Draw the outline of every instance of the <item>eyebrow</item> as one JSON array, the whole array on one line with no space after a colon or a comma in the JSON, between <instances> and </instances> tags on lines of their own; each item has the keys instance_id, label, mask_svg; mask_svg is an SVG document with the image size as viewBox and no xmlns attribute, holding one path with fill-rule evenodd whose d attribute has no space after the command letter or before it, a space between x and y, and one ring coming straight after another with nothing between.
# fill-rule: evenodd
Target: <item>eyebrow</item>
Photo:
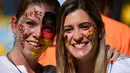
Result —
<instances>
[{"instance_id":1,"label":"eyebrow","mask_svg":"<svg viewBox=\"0 0 130 73\"><path fill-rule=\"evenodd\" d=\"M78 25L89 23L88 24L94 25L93 24L95 23L91 22L83 22ZM66 27L70 27L71 25L70 23L69 25L63 26Z\"/></svg>"},{"instance_id":2,"label":"eyebrow","mask_svg":"<svg viewBox=\"0 0 130 73\"><path fill-rule=\"evenodd\" d=\"M23 19L30 20L35 21L33 20L32 19L27 17L23 17Z\"/></svg>"},{"instance_id":3,"label":"eyebrow","mask_svg":"<svg viewBox=\"0 0 130 73\"><path fill-rule=\"evenodd\" d=\"M87 24L85 23L93 25L93 22L83 22L78 25L85 24Z\"/></svg>"}]
</instances>

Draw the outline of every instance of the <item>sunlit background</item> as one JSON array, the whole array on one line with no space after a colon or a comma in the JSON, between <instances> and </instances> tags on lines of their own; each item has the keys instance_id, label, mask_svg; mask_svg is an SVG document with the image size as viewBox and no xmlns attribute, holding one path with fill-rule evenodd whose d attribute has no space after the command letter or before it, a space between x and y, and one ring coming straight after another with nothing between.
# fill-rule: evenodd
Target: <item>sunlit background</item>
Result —
<instances>
[{"instance_id":1,"label":"sunlit background","mask_svg":"<svg viewBox=\"0 0 130 73\"><path fill-rule=\"evenodd\" d=\"M14 35L12 33L10 26L11 16L12 16L16 13L20 0L0 0L0 54L4 54L12 49L12 48L14 41ZM108 3L106 8L106 12L104 14L114 19L124 23L129 26L130 26L130 0L108 0ZM62 4L64 1L65 0L60 0L58 1Z\"/></svg>"}]
</instances>

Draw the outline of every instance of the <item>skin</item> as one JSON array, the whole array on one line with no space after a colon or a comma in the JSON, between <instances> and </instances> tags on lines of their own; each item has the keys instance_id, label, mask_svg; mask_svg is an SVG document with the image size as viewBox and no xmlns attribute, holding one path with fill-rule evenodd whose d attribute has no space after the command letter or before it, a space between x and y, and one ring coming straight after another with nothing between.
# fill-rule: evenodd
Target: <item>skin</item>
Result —
<instances>
[{"instance_id":1,"label":"skin","mask_svg":"<svg viewBox=\"0 0 130 73\"><path fill-rule=\"evenodd\" d=\"M46 12L50 12L54 13L50 7L46 5L40 5L42 6L35 5L31 4L33 5L29 5L27 9L24 14L24 15L21 16L17 23L16 22L17 18L15 17L12 18L12 30L16 37L16 42L13 49L10 54L11 57L14 62L15 60L16 65L24 65L29 73L34 72L32 71L37 71L35 72L40 73L36 70L38 70L36 65L37 65L37 60L39 56L40 56L42 52L48 48L48 46L50 46L53 39L55 35L55 27L50 24L42 24L43 19Z\"/></svg>"},{"instance_id":2,"label":"skin","mask_svg":"<svg viewBox=\"0 0 130 73\"><path fill-rule=\"evenodd\" d=\"M66 46L69 52L78 60L78 64L80 68L79 69L80 73L82 73L86 72L86 68L88 72L89 73L93 73L95 57L94 56L97 45L97 39L96 24L94 22L89 16L86 12L81 9L77 9L79 10L76 10L68 14L65 19L64 26L64 36L66 41L65 44L68 44Z\"/></svg>"},{"instance_id":3,"label":"skin","mask_svg":"<svg viewBox=\"0 0 130 73\"><path fill-rule=\"evenodd\" d=\"M88 56L92 51L94 49L94 45L96 45L95 41L96 42L97 41L96 38L97 40L96 35L96 27L93 25L96 25L92 23L94 23L90 17L89 17L87 13L80 9L77 10L67 15L65 19L64 29L65 33L64 36L68 36L67 37L66 41L67 39L66 45L67 43L67 49L70 51L72 55L78 59L82 59L81 60L85 58L83 57L88 57ZM69 41L69 46L68 44ZM76 19L73 19L74 18Z\"/></svg>"}]
</instances>

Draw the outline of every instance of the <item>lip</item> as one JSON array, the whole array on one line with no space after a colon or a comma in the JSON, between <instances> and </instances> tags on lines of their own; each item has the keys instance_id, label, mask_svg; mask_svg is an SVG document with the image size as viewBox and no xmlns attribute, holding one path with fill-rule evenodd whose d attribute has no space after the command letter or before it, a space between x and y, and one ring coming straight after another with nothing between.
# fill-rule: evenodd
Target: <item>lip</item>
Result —
<instances>
[{"instance_id":1,"label":"lip","mask_svg":"<svg viewBox=\"0 0 130 73\"><path fill-rule=\"evenodd\" d=\"M27 40L27 43L32 46L36 48L36 49L39 48L43 47L43 44L40 43L32 40Z\"/></svg>"},{"instance_id":2,"label":"lip","mask_svg":"<svg viewBox=\"0 0 130 73\"><path fill-rule=\"evenodd\" d=\"M79 44L75 43L77 44L72 44L73 47L78 49L82 49L87 46L87 45L89 42L88 40L87 42L77 43Z\"/></svg>"}]
</instances>

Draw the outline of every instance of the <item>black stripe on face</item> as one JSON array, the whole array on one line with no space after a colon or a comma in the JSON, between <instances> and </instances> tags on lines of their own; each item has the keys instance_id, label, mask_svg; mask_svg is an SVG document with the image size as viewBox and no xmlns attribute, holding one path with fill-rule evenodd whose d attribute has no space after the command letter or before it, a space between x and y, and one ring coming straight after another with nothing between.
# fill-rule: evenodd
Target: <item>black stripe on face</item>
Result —
<instances>
[{"instance_id":1,"label":"black stripe on face","mask_svg":"<svg viewBox=\"0 0 130 73\"><path fill-rule=\"evenodd\" d=\"M51 12L46 12L43 18L42 23L44 25L51 25L56 26L56 14L55 14Z\"/></svg>"}]
</instances>

